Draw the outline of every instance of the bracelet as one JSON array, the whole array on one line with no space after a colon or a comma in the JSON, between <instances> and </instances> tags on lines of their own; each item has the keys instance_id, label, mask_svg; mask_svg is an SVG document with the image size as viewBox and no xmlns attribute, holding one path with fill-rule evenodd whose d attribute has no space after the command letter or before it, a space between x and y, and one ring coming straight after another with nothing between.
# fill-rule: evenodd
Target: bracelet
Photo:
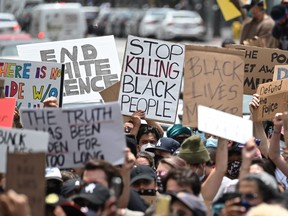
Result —
<instances>
[{"instance_id":1,"label":"bracelet","mask_svg":"<svg viewBox=\"0 0 288 216\"><path fill-rule=\"evenodd\" d=\"M273 133L278 134L280 134L281 131L279 129L275 128L273 128Z\"/></svg>"}]
</instances>

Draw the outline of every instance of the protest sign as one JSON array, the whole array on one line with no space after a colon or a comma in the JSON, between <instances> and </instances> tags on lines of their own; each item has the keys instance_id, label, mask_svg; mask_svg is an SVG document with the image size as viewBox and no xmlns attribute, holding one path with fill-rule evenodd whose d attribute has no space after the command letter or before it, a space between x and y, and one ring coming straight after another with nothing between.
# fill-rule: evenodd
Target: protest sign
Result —
<instances>
[{"instance_id":1,"label":"protest sign","mask_svg":"<svg viewBox=\"0 0 288 216\"><path fill-rule=\"evenodd\" d=\"M5 97L4 90L4 81L5 83L4 79L0 79L0 98L1 98Z\"/></svg>"},{"instance_id":2,"label":"protest sign","mask_svg":"<svg viewBox=\"0 0 288 216\"><path fill-rule=\"evenodd\" d=\"M288 78L288 65L275 65L274 69L273 80L274 81Z\"/></svg>"},{"instance_id":3,"label":"protest sign","mask_svg":"<svg viewBox=\"0 0 288 216\"><path fill-rule=\"evenodd\" d=\"M129 36L127 40L123 64L119 98L122 114L129 115L138 110L144 110L146 115L147 119L153 119L158 121L174 123L176 118L177 108L183 71L185 49L184 45L172 43L169 42Z\"/></svg>"},{"instance_id":4,"label":"protest sign","mask_svg":"<svg viewBox=\"0 0 288 216\"><path fill-rule=\"evenodd\" d=\"M102 98L105 102L109 102L118 101L119 92L120 88L120 81L117 82L105 89L101 91L100 90L100 94Z\"/></svg>"},{"instance_id":5,"label":"protest sign","mask_svg":"<svg viewBox=\"0 0 288 216\"><path fill-rule=\"evenodd\" d=\"M231 3L231 0L217 0L217 2L222 13L225 20L226 21L228 21L238 17L241 16L241 12L237 9L233 3Z\"/></svg>"},{"instance_id":6,"label":"protest sign","mask_svg":"<svg viewBox=\"0 0 288 216\"><path fill-rule=\"evenodd\" d=\"M93 158L106 160L115 165L122 164L124 161L124 153L123 151L126 146L123 124L119 104L115 102L113 103L109 103L83 107L59 109L55 108L45 109L40 110L22 109L21 114L23 124L26 128L38 130L48 131L50 135L48 147L47 160L47 166L56 166L60 168L82 167L86 161Z\"/></svg>"},{"instance_id":7,"label":"protest sign","mask_svg":"<svg viewBox=\"0 0 288 216\"><path fill-rule=\"evenodd\" d=\"M40 131L34 131L23 129L16 129L0 128L0 158L2 159L0 165L0 172L5 172L6 170L6 156L7 152L13 153L42 152L47 152L48 147L49 135L48 133Z\"/></svg>"},{"instance_id":8,"label":"protest sign","mask_svg":"<svg viewBox=\"0 0 288 216\"><path fill-rule=\"evenodd\" d=\"M118 81L120 76L120 65L115 43L113 36L105 36L103 37L87 38L83 39L59 41L25 45L21 45L17 46L19 56L24 59L29 59L39 61L43 61L65 63L64 88L63 86L64 96L63 103L78 103L86 101L93 102L101 99L99 92L100 91L108 87Z\"/></svg>"},{"instance_id":9,"label":"protest sign","mask_svg":"<svg viewBox=\"0 0 288 216\"><path fill-rule=\"evenodd\" d=\"M11 128L13 124L14 114L15 107L16 103L16 98L0 98L0 127L6 127Z\"/></svg>"},{"instance_id":10,"label":"protest sign","mask_svg":"<svg viewBox=\"0 0 288 216\"><path fill-rule=\"evenodd\" d=\"M241 50L245 50L245 65L244 72L245 70L244 81L244 94L253 95L256 91L258 85L264 83L271 82L273 78L274 68L275 65L283 65L288 64L288 52L280 49L263 48L251 46L235 45L228 45L231 47Z\"/></svg>"},{"instance_id":11,"label":"protest sign","mask_svg":"<svg viewBox=\"0 0 288 216\"><path fill-rule=\"evenodd\" d=\"M17 108L19 109L24 107L27 108L38 108L43 107L43 102L46 98L51 97L56 97L58 101L59 106L63 105L62 104L63 80L64 65L57 63L44 62L26 61L11 59L0 59L0 78L5 79L4 91L6 97L15 97L17 100Z\"/></svg>"},{"instance_id":12,"label":"protest sign","mask_svg":"<svg viewBox=\"0 0 288 216\"><path fill-rule=\"evenodd\" d=\"M209 134L212 134L219 137L241 143L246 143L249 138L253 137L253 122L250 120L244 119L240 117L220 111L214 109L199 105L198 108L198 129Z\"/></svg>"},{"instance_id":13,"label":"protest sign","mask_svg":"<svg viewBox=\"0 0 288 216\"><path fill-rule=\"evenodd\" d=\"M244 52L240 51L214 47L187 45L186 48L185 62L184 83L183 117L183 124L192 127L197 127L197 106L202 105L210 107L236 115L241 116L242 114L243 89L244 67Z\"/></svg>"},{"instance_id":14,"label":"protest sign","mask_svg":"<svg viewBox=\"0 0 288 216\"><path fill-rule=\"evenodd\" d=\"M257 122L267 120L271 120L274 118L275 114L280 112L284 112L288 110L288 79L284 79L262 84L259 85L257 89L257 93L259 96L259 107L253 111L253 121Z\"/></svg>"},{"instance_id":15,"label":"protest sign","mask_svg":"<svg viewBox=\"0 0 288 216\"><path fill-rule=\"evenodd\" d=\"M6 186L6 190L12 189L18 193L25 194L28 198L32 216L45 216L45 195L46 191L45 170L45 153L27 153L23 154L17 153L9 153L7 157L7 163Z\"/></svg>"}]
</instances>

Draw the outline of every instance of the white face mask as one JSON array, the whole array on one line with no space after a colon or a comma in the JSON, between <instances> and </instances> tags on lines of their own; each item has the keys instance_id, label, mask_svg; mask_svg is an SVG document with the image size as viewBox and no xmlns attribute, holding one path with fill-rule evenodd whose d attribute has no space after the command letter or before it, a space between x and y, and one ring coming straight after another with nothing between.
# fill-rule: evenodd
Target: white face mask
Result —
<instances>
[{"instance_id":1,"label":"white face mask","mask_svg":"<svg viewBox=\"0 0 288 216\"><path fill-rule=\"evenodd\" d=\"M149 154L153 157L154 157L154 153L146 151L147 148L150 148L156 146L150 143L146 143L148 144L144 144L142 145L140 150L143 151L147 152Z\"/></svg>"}]
</instances>

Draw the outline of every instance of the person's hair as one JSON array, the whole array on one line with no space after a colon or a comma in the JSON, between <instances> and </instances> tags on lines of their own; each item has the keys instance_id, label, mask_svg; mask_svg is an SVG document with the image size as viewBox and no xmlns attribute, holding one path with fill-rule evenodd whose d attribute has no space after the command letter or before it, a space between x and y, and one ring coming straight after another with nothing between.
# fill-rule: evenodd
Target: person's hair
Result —
<instances>
[{"instance_id":1,"label":"person's hair","mask_svg":"<svg viewBox=\"0 0 288 216\"><path fill-rule=\"evenodd\" d=\"M169 179L175 180L179 186L189 186L193 192L193 194L197 196L200 194L201 190L201 183L197 174L187 167L184 168L177 168L179 169L172 168L166 175L163 180L163 187L165 192L167 189L167 183Z\"/></svg>"},{"instance_id":2,"label":"person's hair","mask_svg":"<svg viewBox=\"0 0 288 216\"><path fill-rule=\"evenodd\" d=\"M180 168L185 168L187 165L186 161L183 159L177 156L168 156L170 157L163 158L159 161L160 162L158 163L167 164L173 168L179 169Z\"/></svg>"},{"instance_id":3,"label":"person's hair","mask_svg":"<svg viewBox=\"0 0 288 216\"><path fill-rule=\"evenodd\" d=\"M61 173L63 182L65 182L71 179L75 179L79 178L79 176L74 170L70 169L70 170L65 169L60 171Z\"/></svg>"},{"instance_id":4,"label":"person's hair","mask_svg":"<svg viewBox=\"0 0 288 216\"><path fill-rule=\"evenodd\" d=\"M160 138L161 137L159 132L157 128L153 126L147 125L141 125L137 134L136 140L137 138L137 144L139 144L140 139L142 136L142 135L151 133L154 134L155 137L158 141Z\"/></svg>"},{"instance_id":5,"label":"person's hair","mask_svg":"<svg viewBox=\"0 0 288 216\"><path fill-rule=\"evenodd\" d=\"M221 44L221 47L226 47L226 45L235 44L237 43L231 38L227 38L223 40Z\"/></svg>"},{"instance_id":6,"label":"person's hair","mask_svg":"<svg viewBox=\"0 0 288 216\"><path fill-rule=\"evenodd\" d=\"M242 180L243 181L255 182L258 187L259 192L261 195L263 199L263 202L268 203L272 202L274 200L278 200L280 196L280 195L277 190L265 184L264 182L257 178L251 176L247 176L240 180L237 185L236 187L238 191L239 189L239 184Z\"/></svg>"},{"instance_id":7,"label":"person's hair","mask_svg":"<svg viewBox=\"0 0 288 216\"><path fill-rule=\"evenodd\" d=\"M106 180L108 183L109 188L112 188L113 186L113 185L112 181L114 177L119 177L121 178L121 182L120 193L121 195L123 190L124 185L123 184L123 180L121 175L117 168L113 166L113 165L106 161L104 160L92 159L88 161L87 161L84 168L84 172L86 170L93 171L91 170L96 170L98 169L103 170L106 176Z\"/></svg>"},{"instance_id":8,"label":"person's hair","mask_svg":"<svg viewBox=\"0 0 288 216\"><path fill-rule=\"evenodd\" d=\"M262 167L264 171L271 175L275 178L276 177L275 175L275 171L276 167L274 163L269 159L263 158L254 158L253 160L252 158L251 165L252 165L256 164L261 167Z\"/></svg>"},{"instance_id":9,"label":"person's hair","mask_svg":"<svg viewBox=\"0 0 288 216\"><path fill-rule=\"evenodd\" d=\"M154 162L153 158L149 153L144 151L141 151L137 153L136 158L143 158L147 159L147 160L149 164L149 166L153 168L154 166Z\"/></svg>"}]
</instances>

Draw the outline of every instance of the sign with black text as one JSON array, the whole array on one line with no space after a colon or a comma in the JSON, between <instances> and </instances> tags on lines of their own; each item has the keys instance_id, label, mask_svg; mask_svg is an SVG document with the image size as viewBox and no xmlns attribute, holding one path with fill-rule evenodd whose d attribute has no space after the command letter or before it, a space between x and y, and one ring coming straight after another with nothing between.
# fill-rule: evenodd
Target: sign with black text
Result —
<instances>
[{"instance_id":1,"label":"sign with black text","mask_svg":"<svg viewBox=\"0 0 288 216\"><path fill-rule=\"evenodd\" d=\"M27 128L40 131L46 131L50 134L48 147L47 160L47 166L63 168L80 167L88 160L93 158L105 160L115 165L123 164L124 160L124 149L126 146L126 141L124 133L122 116L121 115L119 104L115 102L110 103L74 108L67 108L63 109L51 108L39 110L23 109L21 111L21 116L24 127Z\"/></svg>"},{"instance_id":2,"label":"sign with black text","mask_svg":"<svg viewBox=\"0 0 288 216\"><path fill-rule=\"evenodd\" d=\"M105 37L100 37L61 41L24 45L17 46L18 52L21 59L49 62L57 62L65 64L64 79L64 85L63 89L64 95L63 103L79 103L85 101L96 101L101 99L99 92L100 91L110 86L119 80L120 74L120 65L115 43L113 36L103 36Z\"/></svg>"},{"instance_id":3,"label":"sign with black text","mask_svg":"<svg viewBox=\"0 0 288 216\"><path fill-rule=\"evenodd\" d=\"M15 97L17 100L16 105L18 109L23 108L42 108L44 100L49 97L53 97L57 98L59 106L63 105L62 104L63 86L64 69L64 65L59 63L27 61L11 59L0 59L0 78L5 79L4 92L6 97Z\"/></svg>"},{"instance_id":4,"label":"sign with black text","mask_svg":"<svg viewBox=\"0 0 288 216\"><path fill-rule=\"evenodd\" d=\"M121 109L123 115L129 115L138 110L144 110L147 118L159 121L174 123L175 122L183 72L185 49L184 45L172 43L169 42L129 36L127 40L126 49L123 63L119 97Z\"/></svg>"},{"instance_id":5,"label":"sign with black text","mask_svg":"<svg viewBox=\"0 0 288 216\"><path fill-rule=\"evenodd\" d=\"M16 129L0 128L0 174L1 172L5 173L6 171L6 158L7 152L14 153L19 153L40 152L47 152L48 147L49 135L47 132L27 130L25 129Z\"/></svg>"}]
</instances>

